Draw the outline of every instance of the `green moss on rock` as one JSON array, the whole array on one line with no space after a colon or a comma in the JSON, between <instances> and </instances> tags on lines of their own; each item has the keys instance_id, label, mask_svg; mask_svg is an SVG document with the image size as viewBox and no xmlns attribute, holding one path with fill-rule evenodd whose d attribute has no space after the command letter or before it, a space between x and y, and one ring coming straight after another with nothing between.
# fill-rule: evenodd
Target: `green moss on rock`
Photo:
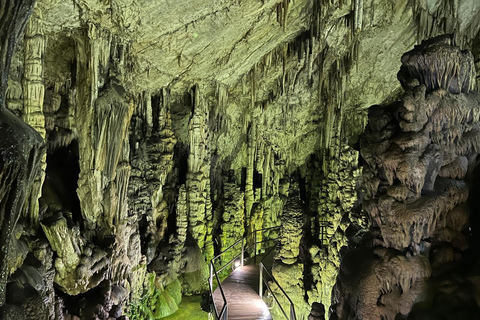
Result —
<instances>
[{"instance_id":1,"label":"green moss on rock","mask_svg":"<svg viewBox=\"0 0 480 320\"><path fill-rule=\"evenodd\" d=\"M134 320L155 320L164 318L176 312L181 301L182 297L180 280L176 279L164 288L161 287L156 280L156 275L152 273L147 276L147 285L144 296L136 303L132 305L128 313L129 319Z\"/></svg>"}]
</instances>

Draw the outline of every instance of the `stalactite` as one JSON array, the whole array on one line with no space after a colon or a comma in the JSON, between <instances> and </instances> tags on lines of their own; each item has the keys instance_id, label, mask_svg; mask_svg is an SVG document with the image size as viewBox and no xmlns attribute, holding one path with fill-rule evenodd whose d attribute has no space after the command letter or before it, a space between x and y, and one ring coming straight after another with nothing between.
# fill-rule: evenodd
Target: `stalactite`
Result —
<instances>
[{"instance_id":1,"label":"stalactite","mask_svg":"<svg viewBox=\"0 0 480 320\"><path fill-rule=\"evenodd\" d=\"M219 109L217 112L221 111L226 109L228 100L228 89L226 85L221 83L217 83L216 93L218 98L218 105Z\"/></svg>"},{"instance_id":2,"label":"stalactite","mask_svg":"<svg viewBox=\"0 0 480 320\"><path fill-rule=\"evenodd\" d=\"M354 3L354 32L357 33L361 31L363 27L363 0L355 0Z\"/></svg>"},{"instance_id":3,"label":"stalactite","mask_svg":"<svg viewBox=\"0 0 480 320\"><path fill-rule=\"evenodd\" d=\"M124 181L120 185L126 187L125 183L129 180L129 167L125 170L120 170L128 176L117 175L120 157L122 152L123 143L118 143L117 140L122 142L126 139L127 131L133 111L133 103L127 104L124 97L120 96L118 92L114 88L102 93L95 103L96 107L95 124L93 130L93 145L96 151L94 155L95 162L94 169L102 173L103 177L100 181L99 186L102 190L109 190L108 193L113 193L110 199L111 203L104 203L104 214L102 223L109 227L114 225L114 217L120 215L115 208L115 203L119 200L115 194L119 192L117 184L119 179ZM124 206L119 204L121 208Z\"/></svg>"},{"instance_id":4,"label":"stalactite","mask_svg":"<svg viewBox=\"0 0 480 320\"><path fill-rule=\"evenodd\" d=\"M472 42L479 30L478 21L472 21L468 27L460 28L462 22L459 16L458 11L459 5L458 0L447 1L439 3L434 7L429 9L427 3L421 0L413 0L412 8L417 26L417 43L420 44L422 40L434 37L443 34L454 34L457 41L456 44L463 48L472 47Z\"/></svg>"},{"instance_id":5,"label":"stalactite","mask_svg":"<svg viewBox=\"0 0 480 320\"><path fill-rule=\"evenodd\" d=\"M94 172L92 177L90 162L93 157L93 145L91 127L94 121L94 105L98 95L98 88L100 68L100 52L105 49L102 45L101 35L94 25L89 25L87 32L80 38L76 40L80 49L77 53L77 70L87 70L77 74L79 86L77 89L77 109L75 115L77 123L88 124L78 128L79 140L79 157L80 171L78 183L78 193L84 217L84 222L90 229L94 229L99 219L102 215L102 209L98 204L102 203L102 198L101 189L102 181L100 172Z\"/></svg>"},{"instance_id":6,"label":"stalactite","mask_svg":"<svg viewBox=\"0 0 480 320\"><path fill-rule=\"evenodd\" d=\"M282 94L286 94L286 88L285 84L287 76L287 71L288 48L288 44L284 44L283 46L282 55L282 90Z\"/></svg>"},{"instance_id":7,"label":"stalactite","mask_svg":"<svg viewBox=\"0 0 480 320\"><path fill-rule=\"evenodd\" d=\"M287 25L288 12L290 1L291 0L283 0L283 16L282 20L283 26L283 30L286 31Z\"/></svg>"},{"instance_id":8,"label":"stalactite","mask_svg":"<svg viewBox=\"0 0 480 320\"><path fill-rule=\"evenodd\" d=\"M255 64L252 68L250 72L250 77L251 77L250 81L251 87L251 108L252 110L255 108L255 104L257 100L257 85L258 87L257 80L257 73L256 68L257 70L257 65Z\"/></svg>"},{"instance_id":9,"label":"stalactite","mask_svg":"<svg viewBox=\"0 0 480 320\"><path fill-rule=\"evenodd\" d=\"M25 32L25 60L24 64L25 70L23 83L24 91L24 108L22 117L24 121L35 129L41 136L44 140L46 138L45 123L45 118L43 114L43 104L45 88L43 82L43 59L45 48L45 44L41 12L37 10L28 23ZM29 196L29 205L25 207L25 214L27 218L34 226L38 226L39 218L39 207L38 200L41 195L41 188L45 179L46 161L46 153L41 160L41 173L36 179L32 192Z\"/></svg>"},{"instance_id":10,"label":"stalactite","mask_svg":"<svg viewBox=\"0 0 480 320\"><path fill-rule=\"evenodd\" d=\"M247 137L247 163L246 172L245 195L245 215L246 219L250 219L251 215L251 212L254 201L253 179L254 173L254 164L256 144L256 128L252 123L249 127Z\"/></svg>"}]
</instances>

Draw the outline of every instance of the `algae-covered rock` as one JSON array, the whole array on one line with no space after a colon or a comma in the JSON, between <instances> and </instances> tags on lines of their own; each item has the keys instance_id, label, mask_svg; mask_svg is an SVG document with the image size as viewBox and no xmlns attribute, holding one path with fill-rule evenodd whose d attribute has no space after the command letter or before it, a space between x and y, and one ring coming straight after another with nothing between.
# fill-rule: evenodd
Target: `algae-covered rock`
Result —
<instances>
[{"instance_id":1,"label":"algae-covered rock","mask_svg":"<svg viewBox=\"0 0 480 320\"><path fill-rule=\"evenodd\" d=\"M179 279L176 279L172 282L163 288L161 284L158 282L158 278L151 272L147 277L146 282L146 286L143 297L137 302L132 305L128 313L129 318L133 320L142 320L146 319L153 320L164 318L176 312L181 301L182 296L181 289L181 285Z\"/></svg>"},{"instance_id":2,"label":"algae-covered rock","mask_svg":"<svg viewBox=\"0 0 480 320\"><path fill-rule=\"evenodd\" d=\"M192 245L191 246L192 242L188 242L191 244L186 247L183 259L185 263L185 266L182 274L180 278L182 285L182 291L184 295L190 295L197 294L201 293L207 289L207 280L209 276L209 270L208 265L205 260L197 245Z\"/></svg>"},{"instance_id":3,"label":"algae-covered rock","mask_svg":"<svg viewBox=\"0 0 480 320\"><path fill-rule=\"evenodd\" d=\"M290 264L295 263L298 259L300 247L300 241L302 236L303 222L303 212L299 198L289 198L283 212L282 219L281 217L282 223L279 241L280 245L275 258L280 259L283 263Z\"/></svg>"}]
</instances>

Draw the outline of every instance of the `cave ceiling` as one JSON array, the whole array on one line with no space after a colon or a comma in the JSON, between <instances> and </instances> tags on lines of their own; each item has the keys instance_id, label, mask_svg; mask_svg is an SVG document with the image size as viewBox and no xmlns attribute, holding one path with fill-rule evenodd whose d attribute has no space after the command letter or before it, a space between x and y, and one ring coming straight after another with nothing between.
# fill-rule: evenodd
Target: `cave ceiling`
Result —
<instances>
[{"instance_id":1,"label":"cave ceiling","mask_svg":"<svg viewBox=\"0 0 480 320\"><path fill-rule=\"evenodd\" d=\"M176 311L182 297L207 291L208 261L242 235L260 228L282 228L262 235L281 237L273 272L299 306L303 319L323 308L349 319L349 312L394 316L410 312L415 298L445 261L460 260L467 247L467 200L478 148L478 88L480 76L480 1L471 0L15 0L9 8L0 6L0 25L12 24L17 34L1 38L1 68L10 64L9 72L0 68L2 79L8 74L8 89L0 82L0 132L14 132L0 144L0 223L8 225L0 240L5 253L0 278L0 311L13 319L34 319L39 313L50 319L126 319L159 319ZM364 250L368 259L362 260L363 287L355 285L347 266L342 270L343 256L353 260ZM413 47L434 36L439 43L430 51ZM22 22L1 18L6 10L20 10ZM368 293L363 305L349 309L363 290ZM441 253L429 256L430 241ZM374 244L367 248L360 245L363 236ZM0 29L1 36L11 29Z\"/></svg>"}]
</instances>

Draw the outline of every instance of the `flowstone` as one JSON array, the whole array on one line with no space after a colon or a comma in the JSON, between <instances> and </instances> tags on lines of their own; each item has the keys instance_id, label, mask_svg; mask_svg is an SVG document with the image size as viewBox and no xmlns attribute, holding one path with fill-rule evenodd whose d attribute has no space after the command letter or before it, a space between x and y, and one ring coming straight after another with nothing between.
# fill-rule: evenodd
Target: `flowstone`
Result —
<instances>
[{"instance_id":1,"label":"flowstone","mask_svg":"<svg viewBox=\"0 0 480 320\"><path fill-rule=\"evenodd\" d=\"M376 318L393 319L399 314L407 317L415 303L428 300L427 293L431 294L427 281L433 273L441 274L443 265L460 259L467 246L465 237L466 203L469 192L468 180L475 166L480 144L479 126L480 94L471 91L474 83L473 58L471 54L451 45L451 39L446 35L423 42L402 57L402 67L398 77L406 90L400 101L384 106L372 106L369 111L369 124L361 141L361 152L366 164L364 168L364 178L367 194L363 204L372 224L373 244L373 254L360 248L346 254L337 290L339 301L337 312L339 319L372 317ZM361 250L369 259L359 257ZM362 271L355 274L353 269Z\"/></svg>"}]
</instances>

